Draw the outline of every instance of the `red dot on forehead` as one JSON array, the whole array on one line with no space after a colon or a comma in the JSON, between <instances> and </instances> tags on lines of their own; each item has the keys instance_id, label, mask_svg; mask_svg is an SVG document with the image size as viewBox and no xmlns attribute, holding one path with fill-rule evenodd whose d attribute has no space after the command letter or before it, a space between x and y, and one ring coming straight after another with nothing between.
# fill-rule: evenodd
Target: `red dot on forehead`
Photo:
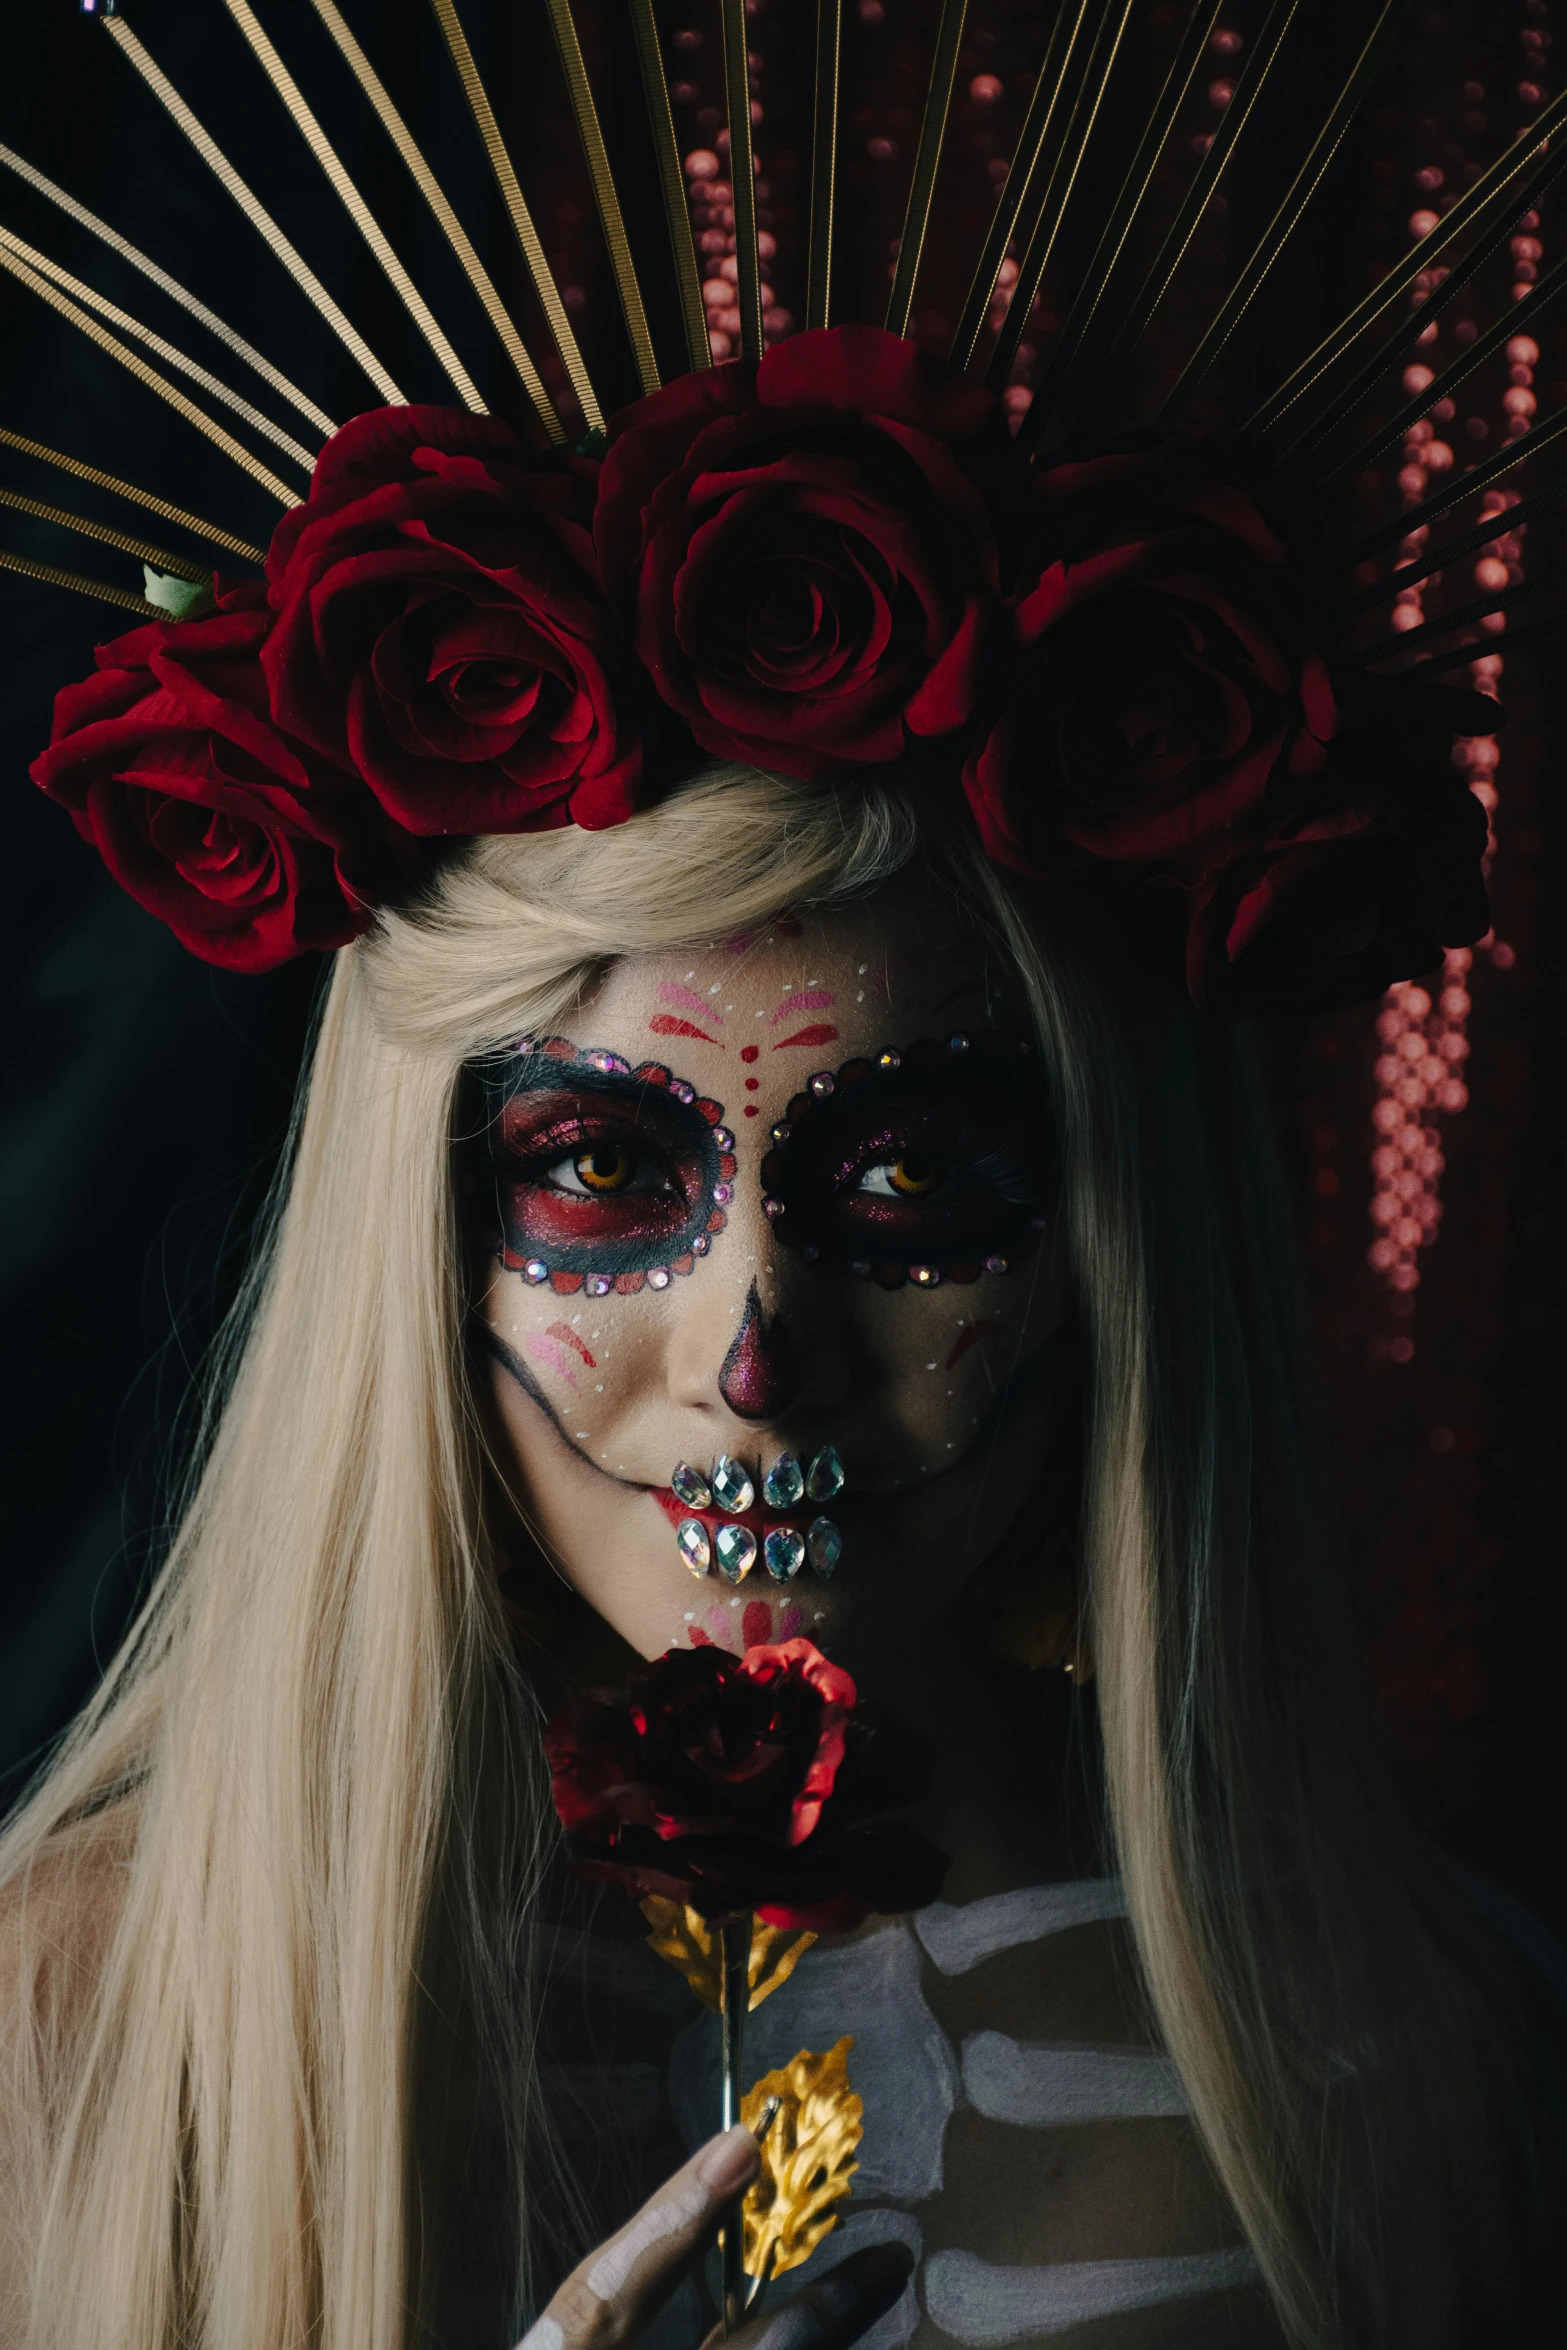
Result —
<instances>
[{"instance_id":1,"label":"red dot on forehead","mask_svg":"<svg viewBox=\"0 0 1567 2350\"><path fill-rule=\"evenodd\" d=\"M759 1081L753 1077L748 1077L744 1082L745 1090L750 1091L754 1091L759 1090Z\"/></svg>"},{"instance_id":2,"label":"red dot on forehead","mask_svg":"<svg viewBox=\"0 0 1567 2350\"><path fill-rule=\"evenodd\" d=\"M759 1056L759 1048L756 1044L742 1046L740 1056L743 1061L749 1063L755 1061Z\"/></svg>"}]
</instances>

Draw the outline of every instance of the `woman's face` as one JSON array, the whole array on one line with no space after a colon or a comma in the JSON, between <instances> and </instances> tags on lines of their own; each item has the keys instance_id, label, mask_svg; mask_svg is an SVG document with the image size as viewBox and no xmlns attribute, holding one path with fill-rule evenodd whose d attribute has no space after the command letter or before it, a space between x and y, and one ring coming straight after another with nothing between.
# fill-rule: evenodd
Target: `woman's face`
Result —
<instances>
[{"instance_id":1,"label":"woman's face","mask_svg":"<svg viewBox=\"0 0 1567 2350\"><path fill-rule=\"evenodd\" d=\"M1042 1416L1063 1299L1050 1115L1019 1000L945 895L909 876L844 909L779 917L754 935L620 961L552 1034L507 1055L486 1074L480 1310L497 1406L535 1529L570 1584L642 1655L709 1641L734 1650L803 1633L845 1661L902 1647L956 1594L1016 1518L1042 1468Z\"/></svg>"}]
</instances>

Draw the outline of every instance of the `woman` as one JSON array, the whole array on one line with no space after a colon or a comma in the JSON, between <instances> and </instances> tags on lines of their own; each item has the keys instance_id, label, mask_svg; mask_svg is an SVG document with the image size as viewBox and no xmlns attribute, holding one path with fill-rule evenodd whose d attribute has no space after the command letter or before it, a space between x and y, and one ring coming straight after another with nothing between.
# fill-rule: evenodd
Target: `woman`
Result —
<instances>
[{"instance_id":1,"label":"woman","mask_svg":"<svg viewBox=\"0 0 1567 2350\"><path fill-rule=\"evenodd\" d=\"M570 1907L539 1753L538 1720L560 1689L677 1645L807 1635L937 1742L927 1825L953 1859L914 1966L875 1976L911 2063L867 2080L863 2178L887 2177L844 2279L784 2317L751 2319L747 2340L845 2342L881 2315L875 2341L1014 2340L1095 2324L1095 2343L1410 2343L1549 2337L1539 2310L1544 2141L1526 2111L1534 1978L1398 1816L1365 1738L1289 1232L1245 1046L1199 1014L1083 889L1022 882L986 862L947 802L894 775L841 791L711 766L617 827L476 840L336 959L287 1185L243 1309L205 1457L169 1565L103 1687L6 1833L10 2343L503 2343L531 2316L530 2350L639 2338L756 2160L724 2141L657 2195L630 2261L584 2251L678 2148L682 2096L703 2139L715 2117L663 2056L694 2008L648 1999L613 1895L562 1958ZM842 1461L841 1560L783 1583L693 1576L661 1494L679 1463L810 1461L830 1445ZM1028 1655L1091 1656L1103 1753L1102 1843L1067 1819L1072 1769L1044 1770L1017 1730L1038 1699L996 1636ZM1031 2045L1143 2053L1078 2121L1028 2106ZM586 2031L613 2095L654 2047L669 2088L595 2168L583 2140ZM864 1955L911 1939L897 1920L807 1953L797 1969L863 2001ZM705 1102L734 1140L719 1205L692 1115ZM697 2287L684 2285L660 2341L698 2338ZM966 2100L929 2092L961 2041ZM870 1058L871 1075L823 1092L806 1081Z\"/></svg>"}]
</instances>

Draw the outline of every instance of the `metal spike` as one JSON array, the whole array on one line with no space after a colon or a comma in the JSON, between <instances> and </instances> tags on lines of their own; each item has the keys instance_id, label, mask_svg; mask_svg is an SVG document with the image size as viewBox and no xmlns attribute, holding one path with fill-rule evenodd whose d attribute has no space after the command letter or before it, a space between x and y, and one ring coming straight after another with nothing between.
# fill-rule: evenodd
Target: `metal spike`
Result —
<instances>
[{"instance_id":1,"label":"metal spike","mask_svg":"<svg viewBox=\"0 0 1567 2350\"><path fill-rule=\"evenodd\" d=\"M1095 391L1112 380L1138 342L1169 285L1223 173L1268 76L1300 0L1274 0L1254 48L1158 253L1088 388L1082 413L1087 413Z\"/></svg>"},{"instance_id":2,"label":"metal spike","mask_svg":"<svg viewBox=\"0 0 1567 2350\"><path fill-rule=\"evenodd\" d=\"M1454 472L1444 484L1425 499L1338 553L1323 565L1318 577L1325 577L1356 566L1450 511L1452 507L1479 493L1524 460L1535 455L1567 433L1567 406L1536 424L1528 435L1508 443L1465 473Z\"/></svg>"},{"instance_id":3,"label":"metal spike","mask_svg":"<svg viewBox=\"0 0 1567 2350\"><path fill-rule=\"evenodd\" d=\"M1118 15L1108 5L1099 23L1058 154L1053 165L1011 295L1009 307L986 371L986 382L997 391L1005 382L1045 273L1080 170L1119 51L1135 0L1122 0Z\"/></svg>"},{"instance_id":4,"label":"metal spike","mask_svg":"<svg viewBox=\"0 0 1567 2350\"><path fill-rule=\"evenodd\" d=\"M1480 642L1472 641L1461 647L1411 663L1408 669L1397 674L1415 679L1436 675L1467 664L1482 656L1504 655L1549 636L1560 639L1564 624L1563 615L1559 613L1544 619L1489 636Z\"/></svg>"},{"instance_id":5,"label":"metal spike","mask_svg":"<svg viewBox=\"0 0 1567 2350\"><path fill-rule=\"evenodd\" d=\"M1226 0L1198 0L1137 149L1021 426L1018 440L1025 446L1037 441L1057 391L1086 339L1174 123Z\"/></svg>"},{"instance_id":6,"label":"metal spike","mask_svg":"<svg viewBox=\"0 0 1567 2350\"><path fill-rule=\"evenodd\" d=\"M763 353L759 252L757 238L754 149L752 140L751 97L745 0L721 0L724 62L730 142L729 163L735 226L737 270L736 298L741 322L741 357L757 362Z\"/></svg>"},{"instance_id":7,"label":"metal spike","mask_svg":"<svg viewBox=\"0 0 1567 2350\"><path fill-rule=\"evenodd\" d=\"M1550 136L1567 121L1567 92L1561 93L1544 108L1534 122L1381 282L1357 304L1246 421L1245 430L1256 433L1272 430L1288 409L1346 352L1355 339L1398 301L1417 277L1430 268L1484 210L1526 172ZM1515 191L1510 203L1519 211L1526 208L1527 185Z\"/></svg>"},{"instance_id":8,"label":"metal spike","mask_svg":"<svg viewBox=\"0 0 1567 2350\"><path fill-rule=\"evenodd\" d=\"M1350 74L1294 180L1217 315L1161 405L1157 420L1168 423L1179 416L1223 350L1285 244L1295 231L1360 106L1410 0L1385 0Z\"/></svg>"},{"instance_id":9,"label":"metal spike","mask_svg":"<svg viewBox=\"0 0 1567 2350\"><path fill-rule=\"evenodd\" d=\"M1061 99L1077 42L1087 19L1089 0L1061 0L1031 100L948 356L963 371L969 367L994 294L1000 270Z\"/></svg>"},{"instance_id":10,"label":"metal spike","mask_svg":"<svg viewBox=\"0 0 1567 2350\"><path fill-rule=\"evenodd\" d=\"M550 440L564 443L565 432L523 339L436 176L334 0L313 0L316 11L398 152L437 221L480 302Z\"/></svg>"},{"instance_id":11,"label":"metal spike","mask_svg":"<svg viewBox=\"0 0 1567 2350\"><path fill-rule=\"evenodd\" d=\"M1397 597L1406 586L1415 585L1440 570L1470 558L1495 539L1540 518L1567 499L1567 474L1556 482L1496 514L1433 551L1429 551L1404 564L1339 608L1339 617L1346 622L1381 603Z\"/></svg>"},{"instance_id":12,"label":"metal spike","mask_svg":"<svg viewBox=\"0 0 1567 2350\"><path fill-rule=\"evenodd\" d=\"M659 389L661 382L618 197L569 0L546 0L582 150L593 188L594 198L643 395Z\"/></svg>"},{"instance_id":13,"label":"metal spike","mask_svg":"<svg viewBox=\"0 0 1567 2350\"><path fill-rule=\"evenodd\" d=\"M841 51L841 0L817 0L817 19L812 141L810 215L805 322L807 329L827 326L830 316L832 249L835 220L836 159Z\"/></svg>"},{"instance_id":14,"label":"metal spike","mask_svg":"<svg viewBox=\"0 0 1567 2350\"><path fill-rule=\"evenodd\" d=\"M712 367L712 358L689 207L652 0L629 0L632 26L664 208L690 370L701 371Z\"/></svg>"},{"instance_id":15,"label":"metal spike","mask_svg":"<svg viewBox=\"0 0 1567 2350\"><path fill-rule=\"evenodd\" d=\"M1341 657L1351 664L1364 666L1412 651L1455 630L1473 626L1491 612L1504 611L1567 585L1567 564L1561 564L1535 578L1493 592L1401 636L1394 636ZM1471 657L1476 657L1490 649L1488 643L1470 647Z\"/></svg>"},{"instance_id":16,"label":"metal spike","mask_svg":"<svg viewBox=\"0 0 1567 2350\"><path fill-rule=\"evenodd\" d=\"M913 173L903 223L885 321L887 331L906 339L943 147L968 0L943 0Z\"/></svg>"},{"instance_id":17,"label":"metal spike","mask_svg":"<svg viewBox=\"0 0 1567 2350\"><path fill-rule=\"evenodd\" d=\"M144 619L168 619L168 613L139 595L98 580L51 566L0 548L0 569L86 595L135 613Z\"/></svg>"},{"instance_id":18,"label":"metal spike","mask_svg":"<svg viewBox=\"0 0 1567 2350\"><path fill-rule=\"evenodd\" d=\"M29 515L111 547L194 584L210 584L211 572L209 568L71 512L0 487L0 506Z\"/></svg>"},{"instance_id":19,"label":"metal spike","mask_svg":"<svg viewBox=\"0 0 1567 2350\"><path fill-rule=\"evenodd\" d=\"M265 552L134 485L0 426L0 445L91 483L188 530L193 534L259 565L265 562Z\"/></svg>"},{"instance_id":20,"label":"metal spike","mask_svg":"<svg viewBox=\"0 0 1567 2350\"><path fill-rule=\"evenodd\" d=\"M403 404L405 395L348 318L122 18L112 14L102 17L108 34L270 248L326 324L355 358L387 403Z\"/></svg>"},{"instance_id":21,"label":"metal spike","mask_svg":"<svg viewBox=\"0 0 1567 2350\"><path fill-rule=\"evenodd\" d=\"M1382 375L1419 340L1427 327L1509 241L1515 230L1518 214L1510 202L1495 226L1387 338L1348 384L1335 394L1322 412L1279 453L1275 462L1281 465L1315 453L1365 398ZM1545 159L1541 171L1529 182L1529 201L1536 202L1567 167L1566 143Z\"/></svg>"},{"instance_id":22,"label":"metal spike","mask_svg":"<svg viewBox=\"0 0 1567 2350\"><path fill-rule=\"evenodd\" d=\"M1567 256L1562 257L1530 290L1528 294L1396 412L1386 425L1320 477L1319 488L1328 489L1373 463L1400 440L1409 426L1443 399L1567 287Z\"/></svg>"}]
</instances>

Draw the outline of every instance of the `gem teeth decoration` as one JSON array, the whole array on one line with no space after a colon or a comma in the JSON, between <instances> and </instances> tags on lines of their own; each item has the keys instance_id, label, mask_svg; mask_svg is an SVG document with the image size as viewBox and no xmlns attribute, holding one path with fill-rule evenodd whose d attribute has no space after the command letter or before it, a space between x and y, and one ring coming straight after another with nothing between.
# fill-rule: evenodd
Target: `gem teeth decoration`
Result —
<instances>
[{"instance_id":1,"label":"gem teeth decoration","mask_svg":"<svg viewBox=\"0 0 1567 2350\"><path fill-rule=\"evenodd\" d=\"M733 1586L743 1581L760 1557L774 1582L790 1583L807 1562L822 1581L830 1579L841 1558L843 1536L835 1521L821 1514L804 1531L790 1522L765 1528L760 1542L751 1527L723 1518L712 1532L700 1516L691 1515L678 1522L675 1539L682 1559L694 1576L705 1577L713 1568ZM845 1475L837 1448L827 1443L816 1451L806 1469L792 1452L782 1451L761 1474L761 1493L769 1510L793 1510L802 1500L829 1501L844 1489ZM685 1461L678 1461L670 1477L670 1490L688 1510L741 1514L753 1509L757 1487L746 1465L725 1452L707 1474Z\"/></svg>"}]
</instances>

